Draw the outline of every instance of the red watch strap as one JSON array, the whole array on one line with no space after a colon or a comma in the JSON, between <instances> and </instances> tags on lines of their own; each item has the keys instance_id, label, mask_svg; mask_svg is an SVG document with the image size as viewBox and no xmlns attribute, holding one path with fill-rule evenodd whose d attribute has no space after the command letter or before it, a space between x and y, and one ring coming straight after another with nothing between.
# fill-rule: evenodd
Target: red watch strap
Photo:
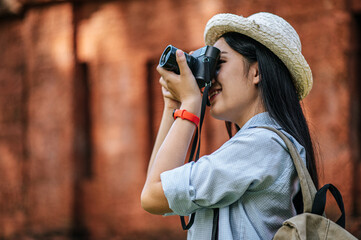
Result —
<instances>
[{"instance_id":1,"label":"red watch strap","mask_svg":"<svg viewBox=\"0 0 361 240\"><path fill-rule=\"evenodd\" d=\"M200 120L199 117L191 113L184 109L175 109L173 113L174 120L175 119L179 117L182 119L184 119L193 122L197 128Z\"/></svg>"}]
</instances>

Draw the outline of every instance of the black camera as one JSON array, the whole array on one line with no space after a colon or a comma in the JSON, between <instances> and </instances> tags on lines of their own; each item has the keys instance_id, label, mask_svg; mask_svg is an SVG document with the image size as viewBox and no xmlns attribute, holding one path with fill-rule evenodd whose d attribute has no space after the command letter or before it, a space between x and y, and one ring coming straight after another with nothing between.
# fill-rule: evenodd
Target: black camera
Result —
<instances>
[{"instance_id":1,"label":"black camera","mask_svg":"<svg viewBox=\"0 0 361 240\"><path fill-rule=\"evenodd\" d=\"M187 63L193 74L198 84L199 88L203 88L207 83L211 82L215 74L220 55L220 51L218 48L210 46L206 46L197 50L191 55L184 53L186 58ZM165 49L160 58L159 65L169 71L180 74L179 67L176 60L176 50L178 49L171 45L168 45Z\"/></svg>"}]
</instances>

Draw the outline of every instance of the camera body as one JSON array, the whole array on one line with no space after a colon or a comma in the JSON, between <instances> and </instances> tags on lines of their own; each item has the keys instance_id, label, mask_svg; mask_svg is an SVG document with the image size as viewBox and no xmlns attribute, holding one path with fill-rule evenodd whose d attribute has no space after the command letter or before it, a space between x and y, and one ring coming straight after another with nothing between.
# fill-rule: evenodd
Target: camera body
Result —
<instances>
[{"instance_id":1,"label":"camera body","mask_svg":"<svg viewBox=\"0 0 361 240\"><path fill-rule=\"evenodd\" d=\"M203 88L206 84L211 82L215 75L220 55L220 51L218 48L210 46L205 46L193 52L192 56L184 52L186 59L187 63L193 74L198 84L199 88ZM178 49L171 45L168 45L165 49L160 58L159 65L169 71L173 71L175 74L180 74L179 67L176 60L176 50Z\"/></svg>"}]
</instances>

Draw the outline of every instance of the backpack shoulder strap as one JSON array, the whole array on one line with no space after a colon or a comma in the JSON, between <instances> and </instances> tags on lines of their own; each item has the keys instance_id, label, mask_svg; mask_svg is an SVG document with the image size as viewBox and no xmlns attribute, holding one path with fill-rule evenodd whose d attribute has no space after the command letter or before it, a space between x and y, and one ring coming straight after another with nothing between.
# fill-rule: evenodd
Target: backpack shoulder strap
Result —
<instances>
[{"instance_id":1,"label":"backpack shoulder strap","mask_svg":"<svg viewBox=\"0 0 361 240\"><path fill-rule=\"evenodd\" d=\"M300 183L303 199L304 208L304 212L312 213L312 207L316 192L317 192L316 188L307 169L300 156L295 146L285 134L278 130L274 128L266 126L261 126L258 128L264 128L274 132L284 141L287 147L292 159L298 175L300 182Z\"/></svg>"}]
</instances>

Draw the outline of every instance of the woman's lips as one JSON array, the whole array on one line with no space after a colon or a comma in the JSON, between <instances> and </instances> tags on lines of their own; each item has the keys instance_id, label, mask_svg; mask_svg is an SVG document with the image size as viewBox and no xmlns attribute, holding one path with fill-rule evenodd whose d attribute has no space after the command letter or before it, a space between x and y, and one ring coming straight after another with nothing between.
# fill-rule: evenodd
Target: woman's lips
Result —
<instances>
[{"instance_id":1,"label":"woman's lips","mask_svg":"<svg viewBox=\"0 0 361 240\"><path fill-rule=\"evenodd\" d=\"M209 94L209 100L212 104L212 102L218 94L220 94L222 90L220 89L216 89L212 90Z\"/></svg>"}]
</instances>

